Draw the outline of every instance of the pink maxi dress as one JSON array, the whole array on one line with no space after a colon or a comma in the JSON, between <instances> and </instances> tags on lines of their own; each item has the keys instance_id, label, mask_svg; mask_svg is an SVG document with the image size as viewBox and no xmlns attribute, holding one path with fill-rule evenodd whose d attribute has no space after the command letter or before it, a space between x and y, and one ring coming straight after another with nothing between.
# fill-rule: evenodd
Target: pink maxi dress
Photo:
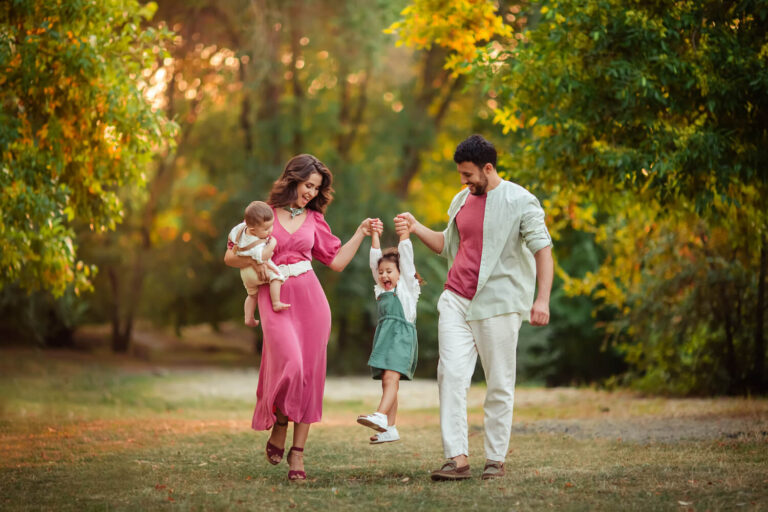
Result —
<instances>
[{"instance_id":1,"label":"pink maxi dress","mask_svg":"<svg viewBox=\"0 0 768 512\"><path fill-rule=\"evenodd\" d=\"M257 390L257 400L251 427L256 430L269 430L276 421L275 410L279 410L294 422L311 423L320 421L326 374L326 355L331 326L331 314L328 302L316 274L311 270L298 276L290 277L282 284L281 301L292 306L288 309L278 312L273 312L267 284L259 286L258 305L264 341ZM276 217L272 236L276 237L277 245L272 258L276 266L315 259L326 265L330 264L341 247L340 239L333 235L322 214L308 209L305 221L293 234L287 232Z\"/></svg>"}]
</instances>

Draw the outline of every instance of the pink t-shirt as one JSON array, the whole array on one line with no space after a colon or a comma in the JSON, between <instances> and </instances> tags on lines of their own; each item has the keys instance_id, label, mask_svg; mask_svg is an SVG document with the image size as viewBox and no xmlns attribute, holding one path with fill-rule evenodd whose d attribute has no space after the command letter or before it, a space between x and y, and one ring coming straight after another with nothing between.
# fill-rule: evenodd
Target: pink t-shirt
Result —
<instances>
[{"instance_id":1,"label":"pink t-shirt","mask_svg":"<svg viewBox=\"0 0 768 512\"><path fill-rule=\"evenodd\" d=\"M447 276L445 288L467 299L472 299L477 291L478 278L482 254L483 240L483 225L487 194L478 196L470 194L455 218L460 240L457 254Z\"/></svg>"}]
</instances>

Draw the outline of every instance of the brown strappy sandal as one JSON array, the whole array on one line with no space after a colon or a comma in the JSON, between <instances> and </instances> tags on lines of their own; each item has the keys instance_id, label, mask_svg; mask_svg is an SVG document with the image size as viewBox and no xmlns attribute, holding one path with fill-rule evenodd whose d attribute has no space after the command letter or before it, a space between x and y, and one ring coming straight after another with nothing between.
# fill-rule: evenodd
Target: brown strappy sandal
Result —
<instances>
[{"instance_id":1,"label":"brown strappy sandal","mask_svg":"<svg viewBox=\"0 0 768 512\"><path fill-rule=\"evenodd\" d=\"M289 470L288 475L288 479L293 482L302 482L307 480L306 472L302 470ZM295 447L291 447L287 456L290 457L291 453L295 451L296 452L303 452L304 450L303 448Z\"/></svg>"},{"instance_id":2,"label":"brown strappy sandal","mask_svg":"<svg viewBox=\"0 0 768 512\"><path fill-rule=\"evenodd\" d=\"M279 448L274 445L268 440L266 446L266 456L268 461L271 465L275 465L279 464L282 460L284 452L284 448ZM286 421L282 423L276 421L275 424L281 426L287 426L288 424L287 418ZM280 458L274 461L273 457L278 457Z\"/></svg>"}]
</instances>

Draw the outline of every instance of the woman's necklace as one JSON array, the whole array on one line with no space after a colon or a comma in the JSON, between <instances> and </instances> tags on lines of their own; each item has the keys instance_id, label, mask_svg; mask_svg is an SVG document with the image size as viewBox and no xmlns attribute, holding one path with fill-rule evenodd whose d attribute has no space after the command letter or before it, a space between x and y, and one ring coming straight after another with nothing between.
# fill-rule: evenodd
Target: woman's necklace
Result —
<instances>
[{"instance_id":1,"label":"woman's necklace","mask_svg":"<svg viewBox=\"0 0 768 512\"><path fill-rule=\"evenodd\" d=\"M292 221L296 216L300 215L305 212L306 208L304 207L294 208L290 206L286 206L282 207L287 211L290 212L291 218Z\"/></svg>"}]
</instances>

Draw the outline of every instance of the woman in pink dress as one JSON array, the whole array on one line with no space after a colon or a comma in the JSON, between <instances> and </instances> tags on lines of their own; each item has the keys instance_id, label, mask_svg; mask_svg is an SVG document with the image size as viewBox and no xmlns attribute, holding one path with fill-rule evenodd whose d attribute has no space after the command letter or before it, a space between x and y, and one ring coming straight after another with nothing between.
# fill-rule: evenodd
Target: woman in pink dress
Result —
<instances>
[{"instance_id":1,"label":"woman in pink dress","mask_svg":"<svg viewBox=\"0 0 768 512\"><path fill-rule=\"evenodd\" d=\"M257 391L257 400L251 427L256 430L272 430L266 449L267 460L274 465L282 460L289 421L294 421L293 444L287 456L290 480L306 480L303 461L303 452L311 423L320 421L326 372L326 352L331 326L331 312L323 290L309 262L314 258L337 272L343 270L352 259L365 236L370 235L372 229L381 230L381 222L377 219L365 219L344 246L332 233L323 215L332 198L332 175L326 166L312 155L304 154L294 157L288 162L282 175L274 184L268 200L275 213L273 233L277 243L272 259L287 278L281 289L281 301L291 305L288 309L276 312L272 309L268 286L261 286L257 295L264 339ZM225 257L225 264L239 268L253 265L258 274L265 270L251 258L238 256L228 247Z\"/></svg>"}]
</instances>

